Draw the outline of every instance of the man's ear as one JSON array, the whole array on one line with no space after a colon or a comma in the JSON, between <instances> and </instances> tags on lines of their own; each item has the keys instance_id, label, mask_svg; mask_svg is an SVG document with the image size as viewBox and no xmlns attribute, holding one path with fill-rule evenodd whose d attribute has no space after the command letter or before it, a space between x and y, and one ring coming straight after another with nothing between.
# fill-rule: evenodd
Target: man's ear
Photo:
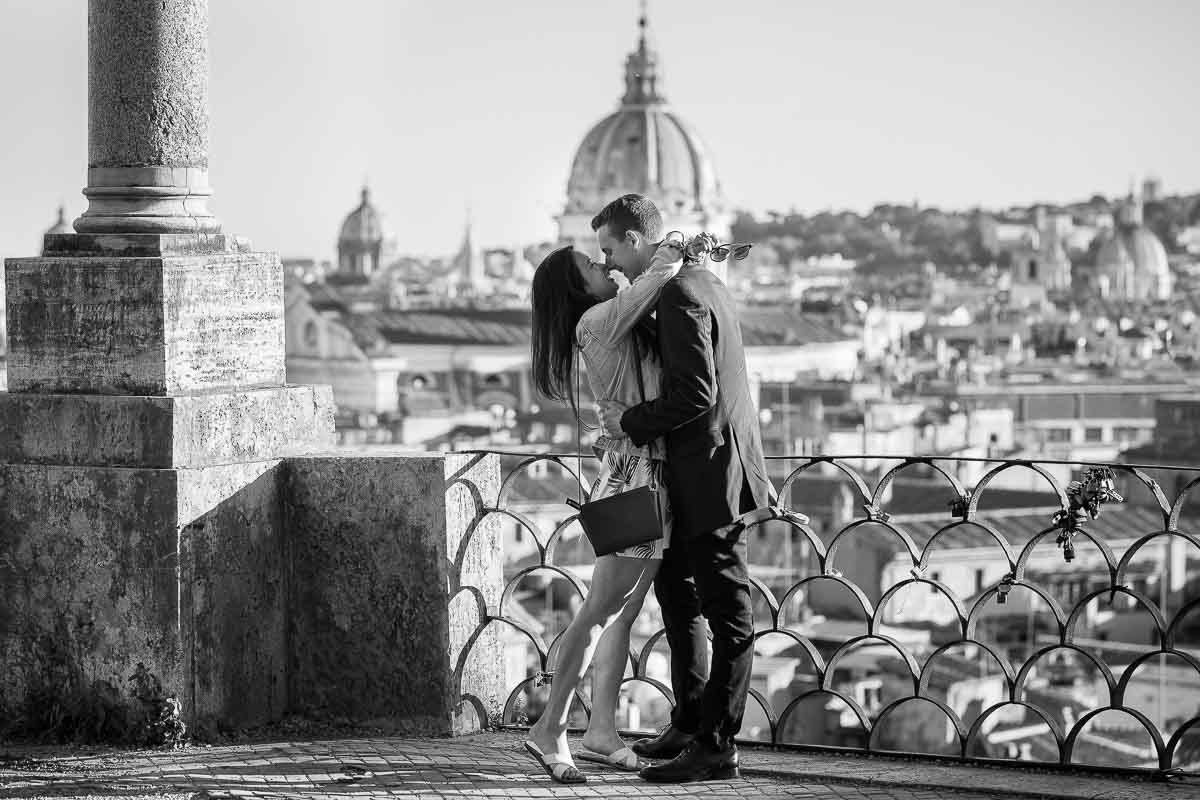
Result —
<instances>
[{"instance_id":1,"label":"man's ear","mask_svg":"<svg viewBox=\"0 0 1200 800\"><path fill-rule=\"evenodd\" d=\"M643 243L643 236L638 232L633 229L626 231L625 238L626 242L635 250L639 249Z\"/></svg>"}]
</instances>

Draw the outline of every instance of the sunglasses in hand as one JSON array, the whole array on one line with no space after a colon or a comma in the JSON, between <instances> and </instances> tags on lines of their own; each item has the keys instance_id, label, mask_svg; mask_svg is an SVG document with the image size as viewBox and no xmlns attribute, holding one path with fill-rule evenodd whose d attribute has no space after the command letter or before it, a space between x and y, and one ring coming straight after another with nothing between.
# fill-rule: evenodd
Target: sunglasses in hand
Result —
<instances>
[{"instance_id":1,"label":"sunglasses in hand","mask_svg":"<svg viewBox=\"0 0 1200 800\"><path fill-rule=\"evenodd\" d=\"M718 262L722 262L732 255L733 260L737 261L745 259L748 255L752 247L752 243L727 243L719 245L711 250L709 255L712 260Z\"/></svg>"},{"instance_id":2,"label":"sunglasses in hand","mask_svg":"<svg viewBox=\"0 0 1200 800\"><path fill-rule=\"evenodd\" d=\"M672 231L665 236L665 241L676 241L684 250L689 259L697 260L706 254L715 262L723 262L731 256L736 261L745 259L748 255L753 244L732 242L723 244L717 244L714 237L706 233L699 234L687 240L680 231Z\"/></svg>"}]
</instances>

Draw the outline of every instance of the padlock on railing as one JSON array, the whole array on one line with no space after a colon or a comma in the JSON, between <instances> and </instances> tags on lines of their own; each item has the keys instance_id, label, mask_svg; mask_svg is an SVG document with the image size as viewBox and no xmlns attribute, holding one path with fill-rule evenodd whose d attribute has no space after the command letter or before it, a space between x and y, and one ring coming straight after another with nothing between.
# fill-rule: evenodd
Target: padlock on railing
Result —
<instances>
[{"instance_id":1,"label":"padlock on railing","mask_svg":"<svg viewBox=\"0 0 1200 800\"><path fill-rule=\"evenodd\" d=\"M1006 604L1008 596L1012 589L1014 584L1014 575L1010 572L1005 575L1001 580L997 588L997 604Z\"/></svg>"},{"instance_id":2,"label":"padlock on railing","mask_svg":"<svg viewBox=\"0 0 1200 800\"><path fill-rule=\"evenodd\" d=\"M1075 556L1075 551L1073 541L1075 529L1061 531L1056 540L1056 544L1062 548L1064 558L1067 563L1072 562Z\"/></svg>"},{"instance_id":3,"label":"padlock on railing","mask_svg":"<svg viewBox=\"0 0 1200 800\"><path fill-rule=\"evenodd\" d=\"M867 515L867 519L871 521L884 523L888 522L890 518L890 514L871 503L864 503L863 508Z\"/></svg>"},{"instance_id":4,"label":"padlock on railing","mask_svg":"<svg viewBox=\"0 0 1200 800\"><path fill-rule=\"evenodd\" d=\"M947 504L950 509L950 515L965 520L969 514L971 495L971 491L965 491Z\"/></svg>"}]
</instances>

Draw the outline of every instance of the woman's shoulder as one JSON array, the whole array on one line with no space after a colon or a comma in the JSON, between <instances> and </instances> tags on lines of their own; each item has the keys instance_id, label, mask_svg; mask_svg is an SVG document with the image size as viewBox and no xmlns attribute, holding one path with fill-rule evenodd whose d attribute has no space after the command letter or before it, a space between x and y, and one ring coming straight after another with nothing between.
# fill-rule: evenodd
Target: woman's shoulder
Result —
<instances>
[{"instance_id":1,"label":"woman's shoulder","mask_svg":"<svg viewBox=\"0 0 1200 800\"><path fill-rule=\"evenodd\" d=\"M597 316L593 313L596 307L594 306L583 313L577 323L574 332L576 344L580 347L586 346L590 340L594 337L596 328L595 324Z\"/></svg>"},{"instance_id":2,"label":"woman's shoulder","mask_svg":"<svg viewBox=\"0 0 1200 800\"><path fill-rule=\"evenodd\" d=\"M596 332L605 315L605 304L610 301L605 301L594 304L582 314L576 326L575 332L578 339L582 340L583 334Z\"/></svg>"}]
</instances>

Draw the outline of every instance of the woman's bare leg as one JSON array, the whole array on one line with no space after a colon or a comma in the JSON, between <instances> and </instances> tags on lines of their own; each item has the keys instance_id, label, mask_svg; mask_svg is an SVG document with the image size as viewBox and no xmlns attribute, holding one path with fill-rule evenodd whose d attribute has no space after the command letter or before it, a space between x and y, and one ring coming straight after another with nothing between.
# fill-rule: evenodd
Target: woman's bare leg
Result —
<instances>
[{"instance_id":1,"label":"woman's bare leg","mask_svg":"<svg viewBox=\"0 0 1200 800\"><path fill-rule=\"evenodd\" d=\"M592 681L591 714L583 739L583 746L594 752L609 755L624 746L617 731L615 716L620 687L628 661L631 630L641 610L645 596L652 585L661 560L648 560L637 585L627 598L616 618L602 634L593 659L594 668Z\"/></svg>"},{"instance_id":2,"label":"woman's bare leg","mask_svg":"<svg viewBox=\"0 0 1200 800\"><path fill-rule=\"evenodd\" d=\"M601 633L621 614L631 596L645 583L644 574L657 566L657 561L608 555L597 559L589 592L584 604L562 635L557 648L558 656L548 702L541 716L530 729L529 739L545 753L555 753L563 757L570 756L565 735L569 713L570 702L589 664Z\"/></svg>"}]
</instances>

